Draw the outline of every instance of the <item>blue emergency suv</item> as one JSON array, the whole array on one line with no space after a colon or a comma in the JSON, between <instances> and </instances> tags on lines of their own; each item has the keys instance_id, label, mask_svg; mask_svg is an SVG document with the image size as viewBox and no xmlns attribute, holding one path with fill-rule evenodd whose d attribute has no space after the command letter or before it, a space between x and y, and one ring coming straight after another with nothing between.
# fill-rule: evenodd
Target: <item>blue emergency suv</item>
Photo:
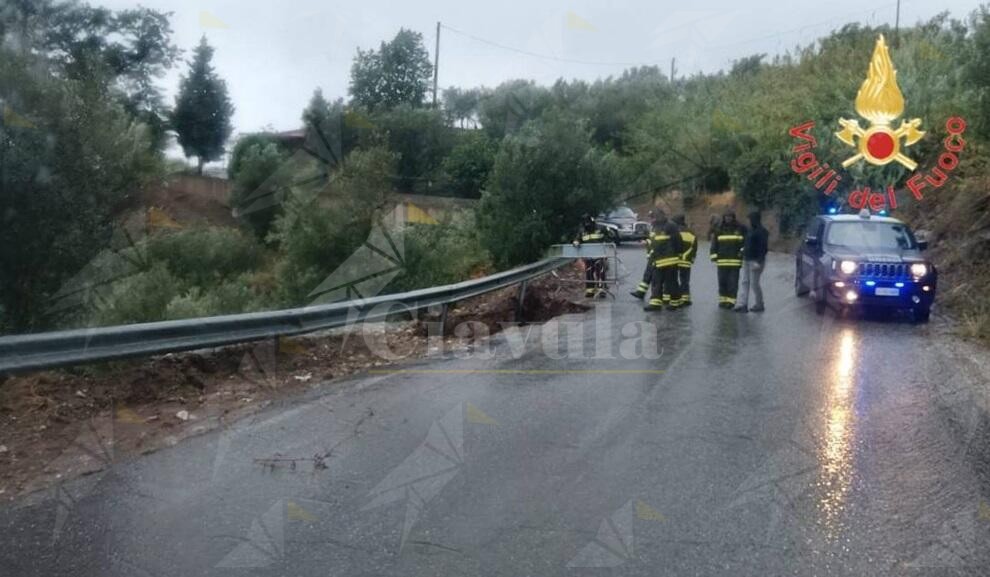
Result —
<instances>
[{"instance_id":1,"label":"blue emergency suv","mask_svg":"<svg viewBox=\"0 0 990 577\"><path fill-rule=\"evenodd\" d=\"M821 215L814 219L796 256L795 293L803 298L813 292L817 311L822 314L829 306L841 312L866 308L902 309L910 311L914 322L928 322L937 289L937 269L921 253L927 249L927 241L919 241L908 225L894 218L872 215L865 210L858 215Z\"/></svg>"}]
</instances>

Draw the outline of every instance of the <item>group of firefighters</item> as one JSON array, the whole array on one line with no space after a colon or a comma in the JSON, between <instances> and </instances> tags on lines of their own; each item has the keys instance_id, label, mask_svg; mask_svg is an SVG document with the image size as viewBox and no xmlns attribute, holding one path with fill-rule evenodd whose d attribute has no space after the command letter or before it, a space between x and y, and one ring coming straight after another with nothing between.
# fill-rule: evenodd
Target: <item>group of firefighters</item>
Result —
<instances>
[{"instance_id":1,"label":"group of firefighters","mask_svg":"<svg viewBox=\"0 0 990 577\"><path fill-rule=\"evenodd\" d=\"M751 230L738 222L734 212L730 208L719 218L713 216L709 233L710 247L710 259L717 267L719 307L740 312L760 312L765 309L760 281L767 252L767 230L762 226L759 212L750 213ZM690 283L692 267L696 259L698 238L687 226L684 215L676 215L671 220L663 210L656 210L653 214L652 228L646 242L648 261L640 283L631 295L642 300L649 292L649 298L645 311L676 310L692 304ZM607 295L605 287L607 258L585 260L585 297L598 298ZM593 218L587 216L577 242L582 244L611 242ZM748 307L749 293L754 292L754 306Z\"/></svg>"}]
</instances>

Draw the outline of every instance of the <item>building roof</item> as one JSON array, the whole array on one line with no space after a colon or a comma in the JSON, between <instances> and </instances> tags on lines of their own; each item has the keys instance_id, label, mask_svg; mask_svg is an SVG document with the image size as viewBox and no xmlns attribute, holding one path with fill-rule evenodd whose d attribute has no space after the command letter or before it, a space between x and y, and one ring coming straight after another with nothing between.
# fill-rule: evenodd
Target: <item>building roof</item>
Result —
<instances>
[{"instance_id":1,"label":"building roof","mask_svg":"<svg viewBox=\"0 0 990 577\"><path fill-rule=\"evenodd\" d=\"M273 133L272 137L278 140L286 141L299 140L305 140L306 136L306 129L303 128L280 132Z\"/></svg>"}]
</instances>

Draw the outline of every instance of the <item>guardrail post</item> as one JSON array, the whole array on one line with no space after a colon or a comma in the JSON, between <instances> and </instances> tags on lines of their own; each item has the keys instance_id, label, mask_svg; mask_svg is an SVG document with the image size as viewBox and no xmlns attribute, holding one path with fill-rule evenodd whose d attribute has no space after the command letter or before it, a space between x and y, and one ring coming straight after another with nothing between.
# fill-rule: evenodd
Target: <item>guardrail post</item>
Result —
<instances>
[{"instance_id":1,"label":"guardrail post","mask_svg":"<svg viewBox=\"0 0 990 577\"><path fill-rule=\"evenodd\" d=\"M440 337L446 336L446 323L448 314L448 310L450 303L444 303L442 306L440 318Z\"/></svg>"},{"instance_id":2,"label":"guardrail post","mask_svg":"<svg viewBox=\"0 0 990 577\"><path fill-rule=\"evenodd\" d=\"M528 285L528 281L523 280L520 284L520 287L518 295L518 300L516 309L515 320L518 324L522 322L522 317L524 305L524 302Z\"/></svg>"}]
</instances>

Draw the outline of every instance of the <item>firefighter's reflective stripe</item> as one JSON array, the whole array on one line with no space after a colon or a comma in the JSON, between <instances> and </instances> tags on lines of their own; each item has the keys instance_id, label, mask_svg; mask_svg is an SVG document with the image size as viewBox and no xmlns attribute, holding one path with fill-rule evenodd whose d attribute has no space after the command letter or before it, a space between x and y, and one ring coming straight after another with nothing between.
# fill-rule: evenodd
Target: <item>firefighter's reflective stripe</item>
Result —
<instances>
[{"instance_id":1,"label":"firefighter's reflective stripe","mask_svg":"<svg viewBox=\"0 0 990 577\"><path fill-rule=\"evenodd\" d=\"M659 230L651 233L652 251L650 256L653 266L657 269L672 267L676 267L681 257L675 247L675 241L680 241L679 237L672 237L672 232L665 230Z\"/></svg>"},{"instance_id":2,"label":"firefighter's reflective stripe","mask_svg":"<svg viewBox=\"0 0 990 577\"><path fill-rule=\"evenodd\" d=\"M605 238L603 233L598 232L581 235L581 242L586 243L602 242Z\"/></svg>"},{"instance_id":3,"label":"firefighter's reflective stripe","mask_svg":"<svg viewBox=\"0 0 990 577\"><path fill-rule=\"evenodd\" d=\"M690 268L695 260L697 252L697 247L696 236L692 233L688 231L681 231L681 239L685 248L680 257L679 267Z\"/></svg>"},{"instance_id":4,"label":"firefighter's reflective stripe","mask_svg":"<svg viewBox=\"0 0 990 577\"><path fill-rule=\"evenodd\" d=\"M722 303L735 304L737 300L733 297L728 297L720 296L719 298L719 302Z\"/></svg>"},{"instance_id":5,"label":"firefighter's reflective stripe","mask_svg":"<svg viewBox=\"0 0 990 577\"><path fill-rule=\"evenodd\" d=\"M730 229L719 232L713 241L710 253L710 259L716 263L718 267L741 267L745 237L742 229Z\"/></svg>"},{"instance_id":6,"label":"firefighter's reflective stripe","mask_svg":"<svg viewBox=\"0 0 990 577\"><path fill-rule=\"evenodd\" d=\"M651 306L662 306L664 302L660 299L656 298L651 298L649 302L650 307Z\"/></svg>"},{"instance_id":7,"label":"firefighter's reflective stripe","mask_svg":"<svg viewBox=\"0 0 990 577\"><path fill-rule=\"evenodd\" d=\"M637 292L639 292L646 293L649 289L649 284L645 282L640 282L637 287Z\"/></svg>"}]
</instances>

